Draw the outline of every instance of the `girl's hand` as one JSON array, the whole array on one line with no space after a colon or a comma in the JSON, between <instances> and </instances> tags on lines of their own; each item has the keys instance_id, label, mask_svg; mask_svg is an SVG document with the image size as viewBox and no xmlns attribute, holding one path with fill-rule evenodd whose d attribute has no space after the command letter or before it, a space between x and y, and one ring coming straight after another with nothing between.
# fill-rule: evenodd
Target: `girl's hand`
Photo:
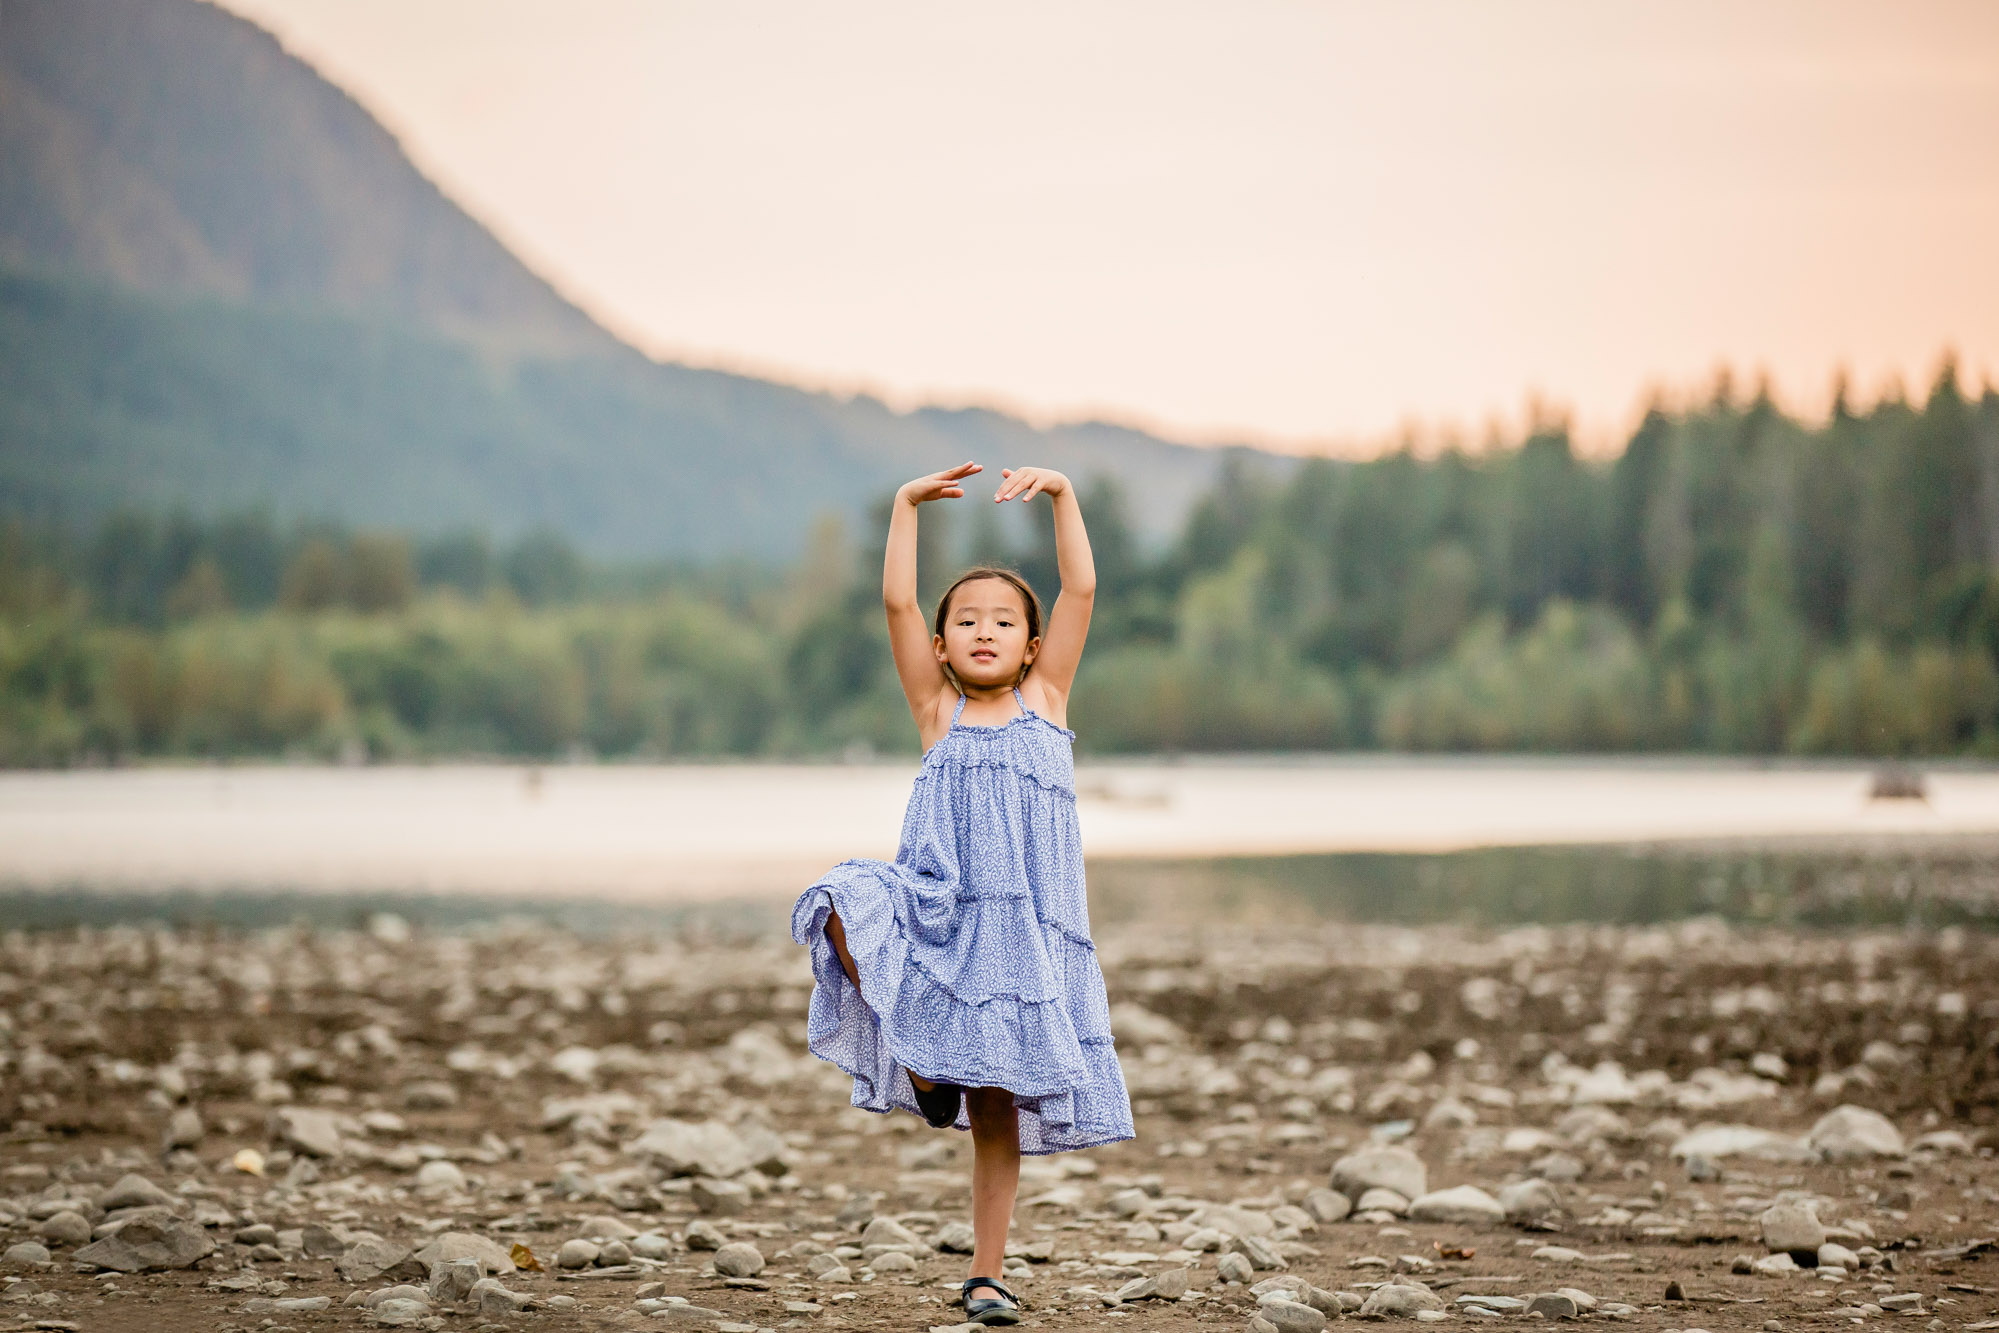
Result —
<instances>
[{"instance_id":1,"label":"girl's hand","mask_svg":"<svg viewBox=\"0 0 1999 1333\"><path fill-rule=\"evenodd\" d=\"M1038 493L1044 493L1053 498L1068 492L1072 488L1069 479L1061 472L1046 468L1029 467L1018 469L1002 469L1002 475L1005 480L995 495L995 503L1018 497L1024 502Z\"/></svg>"},{"instance_id":2,"label":"girl's hand","mask_svg":"<svg viewBox=\"0 0 1999 1333\"><path fill-rule=\"evenodd\" d=\"M898 491L898 499L914 505L942 498L960 498L965 493L959 483L963 478L982 470L979 464L969 461L950 469L918 478L904 484Z\"/></svg>"}]
</instances>

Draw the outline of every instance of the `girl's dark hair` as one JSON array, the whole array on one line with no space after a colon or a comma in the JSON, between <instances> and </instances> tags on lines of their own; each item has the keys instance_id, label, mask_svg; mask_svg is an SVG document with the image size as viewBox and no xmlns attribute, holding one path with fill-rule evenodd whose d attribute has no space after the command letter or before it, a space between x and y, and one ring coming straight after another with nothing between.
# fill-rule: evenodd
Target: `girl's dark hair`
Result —
<instances>
[{"instance_id":1,"label":"girl's dark hair","mask_svg":"<svg viewBox=\"0 0 1999 1333\"><path fill-rule=\"evenodd\" d=\"M943 638L945 625L956 592L966 583L988 579L997 579L1008 583L1020 592L1024 602L1029 641L1040 637L1042 630L1042 606L1032 587L1015 571L998 566L976 566L962 573L946 590L940 598L934 618L934 634Z\"/></svg>"}]
</instances>

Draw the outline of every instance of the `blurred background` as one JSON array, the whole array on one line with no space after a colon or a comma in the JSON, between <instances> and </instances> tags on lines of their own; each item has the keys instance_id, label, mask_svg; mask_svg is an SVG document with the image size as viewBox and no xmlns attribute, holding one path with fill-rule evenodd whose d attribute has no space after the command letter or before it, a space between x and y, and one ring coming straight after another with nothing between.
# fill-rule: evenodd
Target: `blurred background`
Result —
<instances>
[{"instance_id":1,"label":"blurred background","mask_svg":"<svg viewBox=\"0 0 1999 1333\"><path fill-rule=\"evenodd\" d=\"M1188 854L1376 850L1625 838L1999 832L1999 800L1978 767L1999 752L1999 195L1999 13L1982 3L1685 5L1647 12L1572 3L958 9L352 0L8 0L0 9L0 761L21 771L213 760L372 765L888 761L876 805L828 816L785 874L857 839L887 840L917 742L889 661L877 592L887 498L902 479L964 460L1061 467L1079 483L1101 583L1073 713L1105 848L1137 857L1199 798L1172 774L1199 755L1305 800L1246 843L1214 802ZM1429 841L1334 825L1381 768L1350 767L1363 752L1587 756L1536 808L1567 808L1650 754L1702 775L1787 757L1832 763L1823 799L1691 781L1677 797L1620 786L1623 822L1453 810ZM112 772L49 787L24 772L10 790L19 882L148 878L70 850L166 808ZM1057 593L1047 506L996 510L977 489L922 516L925 597L968 561L1000 560ZM130 856L241 839L182 813ZM1880 758L1954 763L1957 787L1874 773ZM670 837L623 884L671 880ZM422 883L429 825L409 834L402 881ZM305 878L279 855L259 883Z\"/></svg>"}]
</instances>

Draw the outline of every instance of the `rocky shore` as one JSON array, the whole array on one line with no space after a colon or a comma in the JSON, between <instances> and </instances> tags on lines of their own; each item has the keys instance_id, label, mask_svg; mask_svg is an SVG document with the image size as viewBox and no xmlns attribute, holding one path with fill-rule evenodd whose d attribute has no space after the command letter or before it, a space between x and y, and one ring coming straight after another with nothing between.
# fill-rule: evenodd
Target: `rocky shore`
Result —
<instances>
[{"instance_id":1,"label":"rocky shore","mask_svg":"<svg viewBox=\"0 0 1999 1333\"><path fill-rule=\"evenodd\" d=\"M1320 925L1186 929L1134 920L1099 932L1140 1137L1104 1151L1028 1159L1005 1275L1040 1328L1219 1328L1311 1333L1339 1320L1616 1322L1650 1329L1767 1330L1912 1321L1927 1329L1999 1330L1999 938L1967 932L1812 935L1692 922L1663 928L1397 929ZM969 1246L966 1136L850 1109L846 1078L804 1053L805 958L781 933L587 939L525 922L433 935L382 916L351 932L108 930L5 934L0 950L0 1328L115 1330L770 1328L949 1328Z\"/></svg>"}]
</instances>

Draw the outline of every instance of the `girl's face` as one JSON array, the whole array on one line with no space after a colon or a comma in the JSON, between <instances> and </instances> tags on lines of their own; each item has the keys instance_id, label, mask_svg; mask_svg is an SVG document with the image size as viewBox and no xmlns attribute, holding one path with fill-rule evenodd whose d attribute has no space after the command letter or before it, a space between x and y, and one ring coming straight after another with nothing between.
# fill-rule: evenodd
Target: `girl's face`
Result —
<instances>
[{"instance_id":1,"label":"girl's face","mask_svg":"<svg viewBox=\"0 0 1999 1333\"><path fill-rule=\"evenodd\" d=\"M947 664L963 685L990 688L1013 686L1038 650L1039 638L1029 639L1024 603L1019 591L1003 579L979 579L959 586L944 622L944 635L932 638L938 662Z\"/></svg>"}]
</instances>

